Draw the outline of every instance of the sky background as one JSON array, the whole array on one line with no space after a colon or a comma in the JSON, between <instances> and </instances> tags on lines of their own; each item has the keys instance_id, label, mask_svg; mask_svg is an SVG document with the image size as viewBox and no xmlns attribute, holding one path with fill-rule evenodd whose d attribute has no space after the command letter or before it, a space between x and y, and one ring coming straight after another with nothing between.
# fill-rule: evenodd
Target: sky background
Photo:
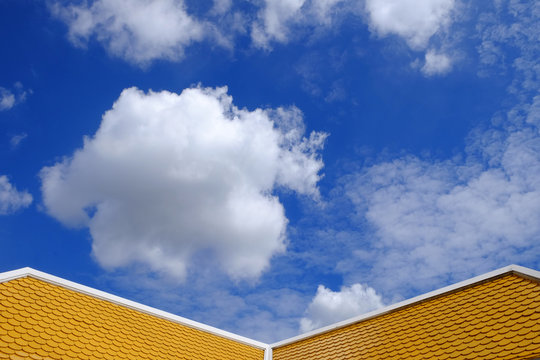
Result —
<instances>
[{"instance_id":1,"label":"sky background","mask_svg":"<svg viewBox=\"0 0 540 360\"><path fill-rule=\"evenodd\" d=\"M1 0L0 13L0 272L30 267L264 342L276 341L400 301L513 263L540 270L540 3L532 1L390 0L98 0L90 1Z\"/></svg>"}]
</instances>

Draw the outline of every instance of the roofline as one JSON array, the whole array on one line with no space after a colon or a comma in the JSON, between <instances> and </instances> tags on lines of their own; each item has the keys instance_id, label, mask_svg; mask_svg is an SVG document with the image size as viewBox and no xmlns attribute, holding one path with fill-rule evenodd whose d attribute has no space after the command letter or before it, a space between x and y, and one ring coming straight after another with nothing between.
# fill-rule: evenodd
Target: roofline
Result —
<instances>
[{"instance_id":1,"label":"roofline","mask_svg":"<svg viewBox=\"0 0 540 360\"><path fill-rule=\"evenodd\" d=\"M0 283L20 278L29 277L37 279L122 306L199 330L263 350L265 360L271 360L273 349L315 336L356 323L370 319L417 303L476 285L491 279L513 273L533 280L540 281L540 271L534 270L517 265L511 265L438 289L392 305L339 322L303 334L270 344L266 344L176 315L114 295L42 272L29 267L0 273Z\"/></svg>"},{"instance_id":2,"label":"roofline","mask_svg":"<svg viewBox=\"0 0 540 360\"><path fill-rule=\"evenodd\" d=\"M339 322L293 337L277 342L270 344L270 348L273 349L280 347L338 329L356 323L370 319L429 299L477 285L488 280L513 273L529 278L540 281L540 271L533 270L528 268L517 265L510 265L481 275L417 296L358 316Z\"/></svg>"},{"instance_id":3,"label":"roofline","mask_svg":"<svg viewBox=\"0 0 540 360\"><path fill-rule=\"evenodd\" d=\"M19 269L0 273L0 283L20 278L30 277L69 289L84 294L129 308L154 316L177 323L221 337L260 349L268 352L270 345L254 340L229 332L207 325L170 313L145 305L99 290L51 275L34 269L29 267Z\"/></svg>"}]
</instances>

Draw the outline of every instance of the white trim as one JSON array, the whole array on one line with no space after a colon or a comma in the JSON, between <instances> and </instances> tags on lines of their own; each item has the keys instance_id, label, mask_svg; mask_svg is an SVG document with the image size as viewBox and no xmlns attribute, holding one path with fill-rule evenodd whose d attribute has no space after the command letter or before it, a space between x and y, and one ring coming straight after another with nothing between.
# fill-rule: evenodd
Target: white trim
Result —
<instances>
[{"instance_id":1,"label":"white trim","mask_svg":"<svg viewBox=\"0 0 540 360\"><path fill-rule=\"evenodd\" d=\"M210 326L185 318L154 308L89 287L48 274L28 267L1 273L0 274L0 283L23 277L31 277L81 293L88 295L139 311L145 313L193 328L199 330L248 345L264 350L269 349L268 344L263 343Z\"/></svg>"},{"instance_id":2,"label":"white trim","mask_svg":"<svg viewBox=\"0 0 540 360\"><path fill-rule=\"evenodd\" d=\"M413 298L355 317L318 329L284 340L270 344L271 349L283 346L305 339L312 337L365 320L382 315L391 311L407 306L435 297L483 282L492 278L501 276L508 273L515 273L540 280L540 271L538 271L516 265L511 265L492 271L452 285L447 286L437 290L417 296Z\"/></svg>"},{"instance_id":3,"label":"white trim","mask_svg":"<svg viewBox=\"0 0 540 360\"><path fill-rule=\"evenodd\" d=\"M264 356L264 360L272 360L273 358L273 352L272 347L268 346L267 347L265 350Z\"/></svg>"}]
</instances>

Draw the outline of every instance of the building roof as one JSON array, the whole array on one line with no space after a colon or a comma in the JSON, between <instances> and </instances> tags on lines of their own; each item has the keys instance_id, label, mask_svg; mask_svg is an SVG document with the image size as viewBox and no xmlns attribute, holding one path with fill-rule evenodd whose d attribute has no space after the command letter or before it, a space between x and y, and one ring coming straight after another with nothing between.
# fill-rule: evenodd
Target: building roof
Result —
<instances>
[{"instance_id":1,"label":"building roof","mask_svg":"<svg viewBox=\"0 0 540 360\"><path fill-rule=\"evenodd\" d=\"M33 359L37 360L76 359L281 359L356 359L429 358L446 359L461 358L533 359L540 357L540 272L512 265L484 275L339 323L296 337L268 345L127 300L28 268L0 274L0 359Z\"/></svg>"},{"instance_id":2,"label":"building roof","mask_svg":"<svg viewBox=\"0 0 540 360\"><path fill-rule=\"evenodd\" d=\"M395 359L399 358L418 359L525 359L540 355L540 287L539 282L510 274L500 278L459 291L402 308L343 327L274 348L273 353L275 360L326 359Z\"/></svg>"},{"instance_id":3,"label":"building roof","mask_svg":"<svg viewBox=\"0 0 540 360\"><path fill-rule=\"evenodd\" d=\"M46 360L55 359L138 359L172 359L263 360L265 344L214 328L93 289L30 269L26 268L0 275L0 358Z\"/></svg>"}]
</instances>

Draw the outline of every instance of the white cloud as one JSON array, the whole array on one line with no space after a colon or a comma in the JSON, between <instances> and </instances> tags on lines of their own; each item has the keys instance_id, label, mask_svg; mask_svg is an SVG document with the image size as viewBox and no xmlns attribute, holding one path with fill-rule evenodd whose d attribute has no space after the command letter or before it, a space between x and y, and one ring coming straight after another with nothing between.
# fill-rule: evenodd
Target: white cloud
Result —
<instances>
[{"instance_id":1,"label":"white cloud","mask_svg":"<svg viewBox=\"0 0 540 360\"><path fill-rule=\"evenodd\" d=\"M485 271L507 264L534 258L540 251L540 169L540 139L538 126L540 95L534 101L518 113L510 111L507 130L474 131L470 137L469 154L465 160L432 161L411 156L376 164L363 170L349 181L348 194L355 204L359 216L365 218L373 231L372 267L375 274L393 274L377 284L382 289L396 289L407 286L424 290L438 284L440 277L450 275L458 279L466 278L481 270Z\"/></svg>"},{"instance_id":2,"label":"white cloud","mask_svg":"<svg viewBox=\"0 0 540 360\"><path fill-rule=\"evenodd\" d=\"M538 60L538 13L540 6L530 2L499 3L496 13L481 14L476 28L483 43L479 47L481 67L497 66L497 70L502 70L510 85L508 95L503 103L516 103L510 110L496 112L492 125L470 132L465 151L457 158L443 160L406 156L377 162L348 177L342 179L356 211L357 228L350 231L354 235L363 237L362 246L357 245L352 257L340 261L337 268L345 274L347 282L355 282L357 275L366 280L366 274L392 274L384 277L371 276L367 280L386 295L391 290L393 297L433 289L443 283L455 282L512 263L519 263L537 267L540 250L540 171L540 88L537 73L540 68ZM494 74L487 70L486 76Z\"/></svg>"},{"instance_id":3,"label":"white cloud","mask_svg":"<svg viewBox=\"0 0 540 360\"><path fill-rule=\"evenodd\" d=\"M394 34L403 37L411 48L416 49L422 49L426 47L431 37L440 29L448 25L451 21L452 10L455 4L455 0L367 0L365 4L369 19L370 28L380 36L386 36L390 34Z\"/></svg>"},{"instance_id":4,"label":"white cloud","mask_svg":"<svg viewBox=\"0 0 540 360\"><path fill-rule=\"evenodd\" d=\"M14 90L10 90L6 88L0 86L0 111L8 110L21 103L25 101L28 95L32 93L32 90L29 89L25 90L20 82L16 82L13 86Z\"/></svg>"},{"instance_id":5,"label":"white cloud","mask_svg":"<svg viewBox=\"0 0 540 360\"><path fill-rule=\"evenodd\" d=\"M304 138L301 114L298 109L257 110L251 111L235 108L225 89L191 88L177 94L164 91L144 93L134 87L123 91L111 110L105 113L100 128L93 137L85 138L84 147L63 161L41 170L43 199L48 213L68 226L88 226L93 239L93 253L98 262L106 268L122 267L138 263L146 265L152 269L182 279L193 255L214 258L228 274L235 278L255 278L267 267L272 256L285 250L285 233L287 222L282 204L272 192L278 186L317 198L318 194L317 184L323 163L317 153L323 146L325 134L313 132L308 139Z\"/></svg>"},{"instance_id":6,"label":"white cloud","mask_svg":"<svg viewBox=\"0 0 540 360\"><path fill-rule=\"evenodd\" d=\"M269 50L273 43L287 43L293 38L301 38L309 30L327 30L344 16L363 17L366 12L371 31L381 36L393 34L403 37L414 50L426 49L431 37L451 23L456 0L368 0L364 3L347 0L264 0L255 3L256 14L251 14L237 6L230 0L213 0L213 7L199 19L189 14L183 0L152 1L148 0L97 0L93 2L67 5L56 2L50 7L53 15L65 22L69 29L69 38L75 45L84 46L91 39L96 39L113 55L145 67L155 59L179 60L183 57L186 47L195 42L209 39L221 46L233 49L236 36L250 32L252 43L257 47Z\"/></svg>"},{"instance_id":7,"label":"white cloud","mask_svg":"<svg viewBox=\"0 0 540 360\"><path fill-rule=\"evenodd\" d=\"M514 93L529 91L533 97L540 87L540 64L538 60L538 54L540 50L538 18L540 14L540 3L533 1L513 1L497 3L492 9L480 14L476 27L477 33L481 40L478 49L480 64L479 75L486 76L494 73L499 76L515 69L513 84L509 88ZM515 53L520 55L515 57Z\"/></svg>"},{"instance_id":8,"label":"white cloud","mask_svg":"<svg viewBox=\"0 0 540 360\"><path fill-rule=\"evenodd\" d=\"M381 297L369 286L357 283L350 286L351 287L343 286L340 291L334 292L321 285L319 285L315 296L306 311L306 316L301 319L300 326L302 332L306 332L350 318L367 312L372 311L384 306Z\"/></svg>"},{"instance_id":9,"label":"white cloud","mask_svg":"<svg viewBox=\"0 0 540 360\"><path fill-rule=\"evenodd\" d=\"M7 89L0 87L0 111L4 110L8 110L12 108L15 104L15 96L12 92Z\"/></svg>"},{"instance_id":10,"label":"white cloud","mask_svg":"<svg viewBox=\"0 0 540 360\"><path fill-rule=\"evenodd\" d=\"M28 135L25 133L20 133L22 134L13 135L10 140L10 144L12 149L13 149L19 146L21 142L22 141L27 138Z\"/></svg>"},{"instance_id":11,"label":"white cloud","mask_svg":"<svg viewBox=\"0 0 540 360\"><path fill-rule=\"evenodd\" d=\"M312 0L310 3L310 12L309 16L318 21L319 24L327 26L332 24L333 18L333 14L334 16L338 5L346 2L346 0Z\"/></svg>"},{"instance_id":12,"label":"white cloud","mask_svg":"<svg viewBox=\"0 0 540 360\"><path fill-rule=\"evenodd\" d=\"M213 2L213 6L210 12L215 15L221 15L225 14L231 9L232 5L232 0L214 0Z\"/></svg>"},{"instance_id":13,"label":"white cloud","mask_svg":"<svg viewBox=\"0 0 540 360\"><path fill-rule=\"evenodd\" d=\"M69 28L69 38L76 45L84 44L93 37L103 44L111 54L140 65L145 65L156 59L178 60L183 57L185 47L194 42L201 41L206 33L205 25L190 16L186 11L182 0L164 0L160 1L142 0L97 0L89 4L84 2L79 5L64 6L56 2L51 8L52 13L66 23Z\"/></svg>"},{"instance_id":14,"label":"white cloud","mask_svg":"<svg viewBox=\"0 0 540 360\"><path fill-rule=\"evenodd\" d=\"M425 63L421 70L427 76L440 75L448 73L452 67L452 63L450 57L442 53L437 53L435 50L431 49L425 53Z\"/></svg>"},{"instance_id":15,"label":"white cloud","mask_svg":"<svg viewBox=\"0 0 540 360\"><path fill-rule=\"evenodd\" d=\"M9 181L8 177L3 174L0 178L0 215L5 215L13 213L19 210L27 207L31 204L33 199L31 194L26 191L18 191Z\"/></svg>"},{"instance_id":16,"label":"white cloud","mask_svg":"<svg viewBox=\"0 0 540 360\"><path fill-rule=\"evenodd\" d=\"M300 291L288 288L280 280L269 284L268 278L254 286L242 286L229 278L226 274L210 264L210 266L190 274L184 283L176 283L169 279L156 277L155 274L150 274L143 269L130 269L103 274L99 280L117 288L122 288L124 293L135 300L145 301L148 305L181 315L212 326L267 343L271 343L297 335L299 315L303 313L310 298Z\"/></svg>"},{"instance_id":17,"label":"white cloud","mask_svg":"<svg viewBox=\"0 0 540 360\"><path fill-rule=\"evenodd\" d=\"M357 6L353 2L346 0L265 0L263 8L259 10L257 20L253 22L251 36L255 45L262 48L269 49L272 42L285 43L289 42L297 30L302 30L319 27L326 29L333 25L333 20L337 17L338 13L353 13ZM343 5L341 9L338 5Z\"/></svg>"},{"instance_id":18,"label":"white cloud","mask_svg":"<svg viewBox=\"0 0 540 360\"><path fill-rule=\"evenodd\" d=\"M300 10L304 4L306 0L265 0L265 6L259 13L259 22L254 22L252 30L252 39L257 46L264 47L268 47L269 41L275 41L284 43L288 41L289 25L290 23L298 18Z\"/></svg>"}]
</instances>

